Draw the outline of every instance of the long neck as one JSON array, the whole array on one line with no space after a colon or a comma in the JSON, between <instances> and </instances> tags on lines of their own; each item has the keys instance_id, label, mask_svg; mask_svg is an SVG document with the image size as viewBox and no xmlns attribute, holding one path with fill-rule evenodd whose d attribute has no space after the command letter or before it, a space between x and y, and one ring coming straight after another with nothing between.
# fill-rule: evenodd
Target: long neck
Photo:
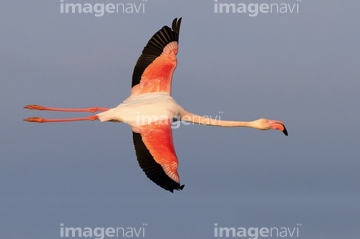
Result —
<instances>
[{"instance_id":1,"label":"long neck","mask_svg":"<svg viewBox=\"0 0 360 239\"><path fill-rule=\"evenodd\" d=\"M181 120L184 121L191 122L196 124L213 126L228 127L248 127L255 128L252 123L254 122L240 121L231 121L221 120L216 118L214 119L210 117L206 117L197 115L186 111L184 110L181 115Z\"/></svg>"}]
</instances>

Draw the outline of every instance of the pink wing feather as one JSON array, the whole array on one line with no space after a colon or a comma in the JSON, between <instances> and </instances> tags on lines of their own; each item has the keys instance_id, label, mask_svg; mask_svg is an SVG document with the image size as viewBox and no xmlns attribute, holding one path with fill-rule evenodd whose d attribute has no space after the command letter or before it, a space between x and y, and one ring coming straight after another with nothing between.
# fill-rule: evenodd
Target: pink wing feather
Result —
<instances>
[{"instance_id":1,"label":"pink wing feather","mask_svg":"<svg viewBox=\"0 0 360 239\"><path fill-rule=\"evenodd\" d=\"M172 76L177 64L176 55L178 51L178 43L181 18L179 20L175 19L172 24L172 28L165 26L153 35L144 49L141 56L140 56L134 69L132 83L131 95L135 95L152 92L162 92L171 93L171 86ZM138 162L148 178L161 187L172 192L174 190L182 190L185 185L180 185L179 175L177 171L178 165L178 161L173 144L171 126L171 122L157 122L153 124L141 126L139 129L139 133L133 132L133 139Z\"/></svg>"}]
</instances>

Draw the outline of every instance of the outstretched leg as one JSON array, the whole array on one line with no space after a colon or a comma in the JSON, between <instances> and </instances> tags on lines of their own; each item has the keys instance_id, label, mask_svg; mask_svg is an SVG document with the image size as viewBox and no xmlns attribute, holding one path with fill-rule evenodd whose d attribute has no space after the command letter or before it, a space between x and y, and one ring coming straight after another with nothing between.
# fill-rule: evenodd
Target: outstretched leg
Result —
<instances>
[{"instance_id":1,"label":"outstretched leg","mask_svg":"<svg viewBox=\"0 0 360 239\"><path fill-rule=\"evenodd\" d=\"M97 115L93 115L91 116L83 117L73 118L55 119L49 119L38 117L30 117L23 120L29 122L42 123L59 122L65 122L82 121L91 121L98 120L98 116Z\"/></svg>"},{"instance_id":2,"label":"outstretched leg","mask_svg":"<svg viewBox=\"0 0 360 239\"><path fill-rule=\"evenodd\" d=\"M42 110L51 111L72 112L90 112L105 111L109 109L109 108L92 107L90 108L62 108L46 107L38 105L26 105L24 108L32 110ZM91 121L98 120L98 116L96 115L91 115L93 116L81 117L72 118L56 119L49 119L38 117L32 117L24 119L24 121L31 122L41 123L56 122L63 122L84 121Z\"/></svg>"},{"instance_id":3,"label":"outstretched leg","mask_svg":"<svg viewBox=\"0 0 360 239\"><path fill-rule=\"evenodd\" d=\"M40 110L53 111L70 112L90 112L105 111L109 109L109 108L92 107L90 108L60 108L48 107L37 105L26 105L24 108L32 110Z\"/></svg>"}]
</instances>

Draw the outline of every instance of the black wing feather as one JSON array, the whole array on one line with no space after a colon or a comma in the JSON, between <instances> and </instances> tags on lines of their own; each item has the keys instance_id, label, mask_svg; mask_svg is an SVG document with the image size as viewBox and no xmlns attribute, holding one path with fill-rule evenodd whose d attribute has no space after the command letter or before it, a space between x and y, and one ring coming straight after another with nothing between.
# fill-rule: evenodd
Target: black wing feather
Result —
<instances>
[{"instance_id":1,"label":"black wing feather","mask_svg":"<svg viewBox=\"0 0 360 239\"><path fill-rule=\"evenodd\" d=\"M153 35L152 37L144 48L141 55L138 60L136 64L133 72L132 81L132 87L140 83L141 77L144 71L157 57L161 55L165 46L171 42L175 41L178 42L179 38L179 34L181 22L181 18L175 18L172 23L172 30L167 26L165 26Z\"/></svg>"},{"instance_id":2,"label":"black wing feather","mask_svg":"<svg viewBox=\"0 0 360 239\"><path fill-rule=\"evenodd\" d=\"M138 60L136 64L133 72L132 81L132 87L140 83L141 77L144 71L156 58L162 54L163 50L169 43L174 41L178 42L179 38L179 34L181 22L181 18L175 18L172 23L172 30L167 26L165 26L153 35L152 37L144 48L141 55ZM140 166L150 180L166 190L173 192L173 190L182 190L184 186L176 182L167 176L160 164L157 163L152 156L142 140L141 133L133 133L133 140L135 148L137 159Z\"/></svg>"},{"instance_id":3,"label":"black wing feather","mask_svg":"<svg viewBox=\"0 0 360 239\"><path fill-rule=\"evenodd\" d=\"M135 148L137 159L140 166L150 180L151 180L155 183L166 190L173 192L174 189L178 190L182 190L184 186L176 182L167 176L160 164L157 163L152 156L149 151L146 147L142 140L141 133L133 133L133 140Z\"/></svg>"}]
</instances>

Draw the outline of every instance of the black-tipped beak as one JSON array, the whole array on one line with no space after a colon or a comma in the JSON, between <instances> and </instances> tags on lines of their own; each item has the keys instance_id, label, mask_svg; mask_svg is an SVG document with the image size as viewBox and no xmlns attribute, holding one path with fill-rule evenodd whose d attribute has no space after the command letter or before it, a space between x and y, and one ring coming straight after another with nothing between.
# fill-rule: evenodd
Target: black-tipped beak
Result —
<instances>
[{"instance_id":1,"label":"black-tipped beak","mask_svg":"<svg viewBox=\"0 0 360 239\"><path fill-rule=\"evenodd\" d=\"M288 136L288 133L286 128L283 124L283 128L285 128L281 131L287 136Z\"/></svg>"},{"instance_id":2,"label":"black-tipped beak","mask_svg":"<svg viewBox=\"0 0 360 239\"><path fill-rule=\"evenodd\" d=\"M285 126L281 121L275 120L268 120L269 126L271 129L278 130L282 132L287 136L288 136L288 134L287 130Z\"/></svg>"}]
</instances>

